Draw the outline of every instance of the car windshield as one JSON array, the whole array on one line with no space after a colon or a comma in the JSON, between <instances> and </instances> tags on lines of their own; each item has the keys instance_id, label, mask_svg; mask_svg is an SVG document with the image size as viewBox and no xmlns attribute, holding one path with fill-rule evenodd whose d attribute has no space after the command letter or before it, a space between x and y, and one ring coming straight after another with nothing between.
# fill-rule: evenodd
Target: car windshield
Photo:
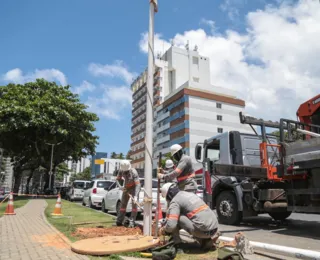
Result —
<instances>
[{"instance_id":1,"label":"car windshield","mask_svg":"<svg viewBox=\"0 0 320 260\"><path fill-rule=\"evenodd\" d=\"M73 185L74 188L77 189L83 189L85 186L85 182L74 182Z\"/></svg>"},{"instance_id":2,"label":"car windshield","mask_svg":"<svg viewBox=\"0 0 320 260\"><path fill-rule=\"evenodd\" d=\"M158 186L158 181L156 180L152 180L152 188L157 188L158 187L157 184ZM141 187L144 187L144 179L140 179Z\"/></svg>"},{"instance_id":3,"label":"car windshield","mask_svg":"<svg viewBox=\"0 0 320 260\"><path fill-rule=\"evenodd\" d=\"M112 182L98 181L97 183L97 187L100 188L109 188L112 184Z\"/></svg>"}]
</instances>

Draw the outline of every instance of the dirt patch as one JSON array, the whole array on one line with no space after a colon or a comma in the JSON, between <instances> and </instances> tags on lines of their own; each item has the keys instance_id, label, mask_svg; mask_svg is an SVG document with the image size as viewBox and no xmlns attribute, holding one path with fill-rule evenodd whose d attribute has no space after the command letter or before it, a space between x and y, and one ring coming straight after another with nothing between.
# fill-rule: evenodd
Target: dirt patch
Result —
<instances>
[{"instance_id":1,"label":"dirt patch","mask_svg":"<svg viewBox=\"0 0 320 260\"><path fill-rule=\"evenodd\" d=\"M73 235L72 236L83 239L90 238L100 237L109 236L116 236L135 235L142 235L143 232L142 232L141 228L137 227L133 228L120 227L96 228L88 228L80 227L82 228L77 228L75 232L71 234Z\"/></svg>"}]
</instances>

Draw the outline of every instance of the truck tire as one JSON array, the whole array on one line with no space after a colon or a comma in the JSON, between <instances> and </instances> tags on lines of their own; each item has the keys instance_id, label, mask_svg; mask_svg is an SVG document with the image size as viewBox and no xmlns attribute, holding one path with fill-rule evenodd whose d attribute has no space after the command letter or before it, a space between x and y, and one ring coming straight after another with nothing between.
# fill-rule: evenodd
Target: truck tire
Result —
<instances>
[{"instance_id":1,"label":"truck tire","mask_svg":"<svg viewBox=\"0 0 320 260\"><path fill-rule=\"evenodd\" d=\"M219 222L220 224L233 225L239 225L242 219L242 214L243 213L238 210L238 205L237 200L235 194L231 191L222 191L218 196L216 202L216 209L218 217Z\"/></svg>"},{"instance_id":2,"label":"truck tire","mask_svg":"<svg viewBox=\"0 0 320 260\"><path fill-rule=\"evenodd\" d=\"M291 212L272 212L268 213L273 219L277 220L282 221L288 218L291 214Z\"/></svg>"}]
</instances>

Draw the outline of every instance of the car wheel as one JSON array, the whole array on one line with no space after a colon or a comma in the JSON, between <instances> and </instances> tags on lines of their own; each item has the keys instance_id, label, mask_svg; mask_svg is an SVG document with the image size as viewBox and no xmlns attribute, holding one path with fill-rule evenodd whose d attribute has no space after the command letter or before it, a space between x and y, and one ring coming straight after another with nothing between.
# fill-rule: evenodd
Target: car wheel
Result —
<instances>
[{"instance_id":1,"label":"car wheel","mask_svg":"<svg viewBox=\"0 0 320 260\"><path fill-rule=\"evenodd\" d=\"M94 205L92 203L91 198L89 198L89 207L93 209L94 207Z\"/></svg>"},{"instance_id":2,"label":"car wheel","mask_svg":"<svg viewBox=\"0 0 320 260\"><path fill-rule=\"evenodd\" d=\"M239 225L242 219L242 214L243 213L238 210L238 205L237 200L234 193L231 191L223 191L218 195L216 203L216 209L218 217L219 222L220 224L233 225Z\"/></svg>"},{"instance_id":3,"label":"car wheel","mask_svg":"<svg viewBox=\"0 0 320 260\"><path fill-rule=\"evenodd\" d=\"M101 207L101 211L107 213L108 211L105 207L105 202L103 199Z\"/></svg>"},{"instance_id":4,"label":"car wheel","mask_svg":"<svg viewBox=\"0 0 320 260\"><path fill-rule=\"evenodd\" d=\"M84 202L84 198L82 201L82 205L85 206L86 206L86 203Z\"/></svg>"},{"instance_id":5,"label":"car wheel","mask_svg":"<svg viewBox=\"0 0 320 260\"><path fill-rule=\"evenodd\" d=\"M268 213L273 219L277 220L282 221L288 218L291 214L291 212L272 212Z\"/></svg>"},{"instance_id":6,"label":"car wheel","mask_svg":"<svg viewBox=\"0 0 320 260\"><path fill-rule=\"evenodd\" d=\"M120 212L121 203L119 200L116 205L116 212L118 216Z\"/></svg>"}]
</instances>

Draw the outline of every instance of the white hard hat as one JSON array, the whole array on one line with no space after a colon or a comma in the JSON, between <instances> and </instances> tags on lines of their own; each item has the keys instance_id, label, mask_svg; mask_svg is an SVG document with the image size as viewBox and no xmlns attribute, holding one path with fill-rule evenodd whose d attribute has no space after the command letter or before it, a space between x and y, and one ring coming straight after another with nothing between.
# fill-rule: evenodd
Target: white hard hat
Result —
<instances>
[{"instance_id":1,"label":"white hard hat","mask_svg":"<svg viewBox=\"0 0 320 260\"><path fill-rule=\"evenodd\" d=\"M167 183L163 185L161 189L161 193L163 198L166 198L169 188L173 185L175 184L173 183Z\"/></svg>"},{"instance_id":2,"label":"white hard hat","mask_svg":"<svg viewBox=\"0 0 320 260\"><path fill-rule=\"evenodd\" d=\"M131 169L131 165L130 161L126 160L122 160L124 161L121 161L120 165L120 169L123 171L127 171Z\"/></svg>"},{"instance_id":3,"label":"white hard hat","mask_svg":"<svg viewBox=\"0 0 320 260\"><path fill-rule=\"evenodd\" d=\"M179 144L175 144L170 147L171 153L172 156L176 153L182 149L182 145L181 147Z\"/></svg>"},{"instance_id":4,"label":"white hard hat","mask_svg":"<svg viewBox=\"0 0 320 260\"><path fill-rule=\"evenodd\" d=\"M173 167L174 165L173 161L169 159L167 161L166 159L165 166L168 170L169 169Z\"/></svg>"}]
</instances>

